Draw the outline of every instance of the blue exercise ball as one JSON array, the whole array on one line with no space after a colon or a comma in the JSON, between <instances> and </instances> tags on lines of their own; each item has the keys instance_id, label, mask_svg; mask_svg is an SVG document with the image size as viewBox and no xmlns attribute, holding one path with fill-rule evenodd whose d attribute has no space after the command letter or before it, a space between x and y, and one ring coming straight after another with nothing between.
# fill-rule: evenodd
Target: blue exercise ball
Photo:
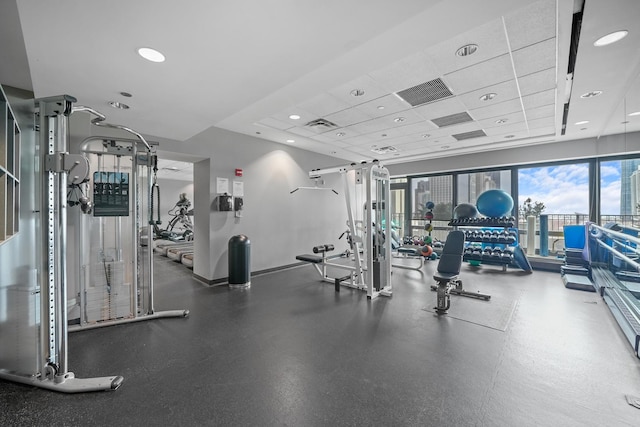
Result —
<instances>
[{"instance_id":1,"label":"blue exercise ball","mask_svg":"<svg viewBox=\"0 0 640 427\"><path fill-rule=\"evenodd\" d=\"M510 215L514 205L513 199L506 191L499 189L492 189L484 192L476 199L477 210L482 214L488 217L501 217Z\"/></svg>"},{"instance_id":2,"label":"blue exercise ball","mask_svg":"<svg viewBox=\"0 0 640 427\"><path fill-rule=\"evenodd\" d=\"M461 203L455 207L454 212L454 219L472 218L477 217L478 211L474 205L467 203Z\"/></svg>"},{"instance_id":3,"label":"blue exercise ball","mask_svg":"<svg viewBox=\"0 0 640 427\"><path fill-rule=\"evenodd\" d=\"M430 201L428 201L427 203L426 201L425 208L428 210L434 209L435 205L434 202Z\"/></svg>"}]
</instances>

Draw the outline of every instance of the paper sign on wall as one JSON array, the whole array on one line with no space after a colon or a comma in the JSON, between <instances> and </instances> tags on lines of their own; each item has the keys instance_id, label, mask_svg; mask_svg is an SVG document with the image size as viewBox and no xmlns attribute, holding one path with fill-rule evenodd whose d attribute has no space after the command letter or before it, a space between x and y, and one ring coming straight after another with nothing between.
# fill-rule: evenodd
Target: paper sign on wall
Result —
<instances>
[{"instance_id":1,"label":"paper sign on wall","mask_svg":"<svg viewBox=\"0 0 640 427\"><path fill-rule=\"evenodd\" d=\"M222 178L218 177L216 181L216 185L217 191L216 189L217 194L222 194L229 193L229 180L226 178Z\"/></svg>"},{"instance_id":2,"label":"paper sign on wall","mask_svg":"<svg viewBox=\"0 0 640 427\"><path fill-rule=\"evenodd\" d=\"M231 194L235 197L243 197L244 195L244 186L242 181L233 181L233 194Z\"/></svg>"}]
</instances>

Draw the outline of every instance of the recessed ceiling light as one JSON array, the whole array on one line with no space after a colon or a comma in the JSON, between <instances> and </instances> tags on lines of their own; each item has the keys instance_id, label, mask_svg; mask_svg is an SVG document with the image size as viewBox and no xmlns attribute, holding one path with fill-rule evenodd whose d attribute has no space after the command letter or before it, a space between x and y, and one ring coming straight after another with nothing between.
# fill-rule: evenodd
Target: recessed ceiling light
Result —
<instances>
[{"instance_id":1,"label":"recessed ceiling light","mask_svg":"<svg viewBox=\"0 0 640 427\"><path fill-rule=\"evenodd\" d=\"M387 137L387 134L381 134L381 137Z\"/></svg>"},{"instance_id":2,"label":"recessed ceiling light","mask_svg":"<svg viewBox=\"0 0 640 427\"><path fill-rule=\"evenodd\" d=\"M428 134L424 134L423 133L422 138L428 138L432 135Z\"/></svg>"},{"instance_id":3,"label":"recessed ceiling light","mask_svg":"<svg viewBox=\"0 0 640 427\"><path fill-rule=\"evenodd\" d=\"M351 91L350 94L355 97L363 96L365 93L365 91L361 89L355 89Z\"/></svg>"},{"instance_id":4,"label":"recessed ceiling light","mask_svg":"<svg viewBox=\"0 0 640 427\"><path fill-rule=\"evenodd\" d=\"M636 116L640 115L640 111L637 111L635 112L630 113L627 115L632 116Z\"/></svg>"},{"instance_id":5,"label":"recessed ceiling light","mask_svg":"<svg viewBox=\"0 0 640 427\"><path fill-rule=\"evenodd\" d=\"M170 166L172 167L167 167L162 169L173 171L177 171L180 170L176 167L174 166Z\"/></svg>"},{"instance_id":6,"label":"recessed ceiling light","mask_svg":"<svg viewBox=\"0 0 640 427\"><path fill-rule=\"evenodd\" d=\"M484 101L492 100L498 95L495 93L486 93L488 94L484 94L478 98L481 100Z\"/></svg>"},{"instance_id":7,"label":"recessed ceiling light","mask_svg":"<svg viewBox=\"0 0 640 427\"><path fill-rule=\"evenodd\" d=\"M510 135L506 135L504 138L510 139L515 137L515 135L511 134Z\"/></svg>"},{"instance_id":8,"label":"recessed ceiling light","mask_svg":"<svg viewBox=\"0 0 640 427\"><path fill-rule=\"evenodd\" d=\"M331 154L337 154L337 152L335 151L331 151Z\"/></svg>"},{"instance_id":9,"label":"recessed ceiling light","mask_svg":"<svg viewBox=\"0 0 640 427\"><path fill-rule=\"evenodd\" d=\"M385 108L385 106L381 105L377 106L377 109L380 110L384 110Z\"/></svg>"},{"instance_id":10,"label":"recessed ceiling light","mask_svg":"<svg viewBox=\"0 0 640 427\"><path fill-rule=\"evenodd\" d=\"M494 122L497 124L503 124L507 122L509 120L507 119L499 119Z\"/></svg>"},{"instance_id":11,"label":"recessed ceiling light","mask_svg":"<svg viewBox=\"0 0 640 427\"><path fill-rule=\"evenodd\" d=\"M574 124L576 125L581 125L589 123L589 121L587 120L582 120L584 121L579 121Z\"/></svg>"},{"instance_id":12,"label":"recessed ceiling light","mask_svg":"<svg viewBox=\"0 0 640 427\"><path fill-rule=\"evenodd\" d=\"M262 133L258 131L254 132L258 135L259 135Z\"/></svg>"},{"instance_id":13,"label":"recessed ceiling light","mask_svg":"<svg viewBox=\"0 0 640 427\"><path fill-rule=\"evenodd\" d=\"M164 62L165 60L165 56L160 52L154 49L150 48L142 48L138 49L138 54L143 57L143 58L153 62Z\"/></svg>"},{"instance_id":14,"label":"recessed ceiling light","mask_svg":"<svg viewBox=\"0 0 640 427\"><path fill-rule=\"evenodd\" d=\"M125 110L130 108L128 105L120 102L115 101L111 101L110 100L109 105L114 108L121 109Z\"/></svg>"},{"instance_id":15,"label":"recessed ceiling light","mask_svg":"<svg viewBox=\"0 0 640 427\"><path fill-rule=\"evenodd\" d=\"M604 92L597 90L595 91L590 91L579 96L582 98L589 98L598 96L602 94Z\"/></svg>"},{"instance_id":16,"label":"recessed ceiling light","mask_svg":"<svg viewBox=\"0 0 640 427\"><path fill-rule=\"evenodd\" d=\"M290 119L295 120L299 120L301 117L299 115L293 114L289 116Z\"/></svg>"},{"instance_id":17,"label":"recessed ceiling light","mask_svg":"<svg viewBox=\"0 0 640 427\"><path fill-rule=\"evenodd\" d=\"M337 135L335 136L342 137L346 135L346 133L344 132L339 132L335 134Z\"/></svg>"},{"instance_id":18,"label":"recessed ceiling light","mask_svg":"<svg viewBox=\"0 0 640 427\"><path fill-rule=\"evenodd\" d=\"M466 56L471 55L477 51L478 47L478 45L474 44L468 44L463 46L456 50L456 55L462 57Z\"/></svg>"},{"instance_id":19,"label":"recessed ceiling light","mask_svg":"<svg viewBox=\"0 0 640 427\"><path fill-rule=\"evenodd\" d=\"M289 143L293 143L296 141L292 139L287 139L286 142Z\"/></svg>"},{"instance_id":20,"label":"recessed ceiling light","mask_svg":"<svg viewBox=\"0 0 640 427\"><path fill-rule=\"evenodd\" d=\"M403 117L398 117L394 119L394 122L399 123L404 122L406 119Z\"/></svg>"},{"instance_id":21,"label":"recessed ceiling light","mask_svg":"<svg viewBox=\"0 0 640 427\"><path fill-rule=\"evenodd\" d=\"M377 148L377 145L375 144L370 146L372 147L370 148Z\"/></svg>"},{"instance_id":22,"label":"recessed ceiling light","mask_svg":"<svg viewBox=\"0 0 640 427\"><path fill-rule=\"evenodd\" d=\"M447 149L451 147L447 145L446 145L445 145L440 148L442 149Z\"/></svg>"},{"instance_id":23,"label":"recessed ceiling light","mask_svg":"<svg viewBox=\"0 0 640 427\"><path fill-rule=\"evenodd\" d=\"M594 46L599 47L605 46L616 42L624 38L628 34L628 30L622 30L613 32L604 36L600 38L594 42Z\"/></svg>"},{"instance_id":24,"label":"recessed ceiling light","mask_svg":"<svg viewBox=\"0 0 640 427\"><path fill-rule=\"evenodd\" d=\"M630 122L628 121L622 121L621 124L627 124Z\"/></svg>"},{"instance_id":25,"label":"recessed ceiling light","mask_svg":"<svg viewBox=\"0 0 640 427\"><path fill-rule=\"evenodd\" d=\"M589 129L585 127L584 127L579 130L583 131Z\"/></svg>"},{"instance_id":26,"label":"recessed ceiling light","mask_svg":"<svg viewBox=\"0 0 640 427\"><path fill-rule=\"evenodd\" d=\"M125 97L132 97L132 94L127 92L122 91L124 92L119 92L120 94L121 95Z\"/></svg>"}]
</instances>

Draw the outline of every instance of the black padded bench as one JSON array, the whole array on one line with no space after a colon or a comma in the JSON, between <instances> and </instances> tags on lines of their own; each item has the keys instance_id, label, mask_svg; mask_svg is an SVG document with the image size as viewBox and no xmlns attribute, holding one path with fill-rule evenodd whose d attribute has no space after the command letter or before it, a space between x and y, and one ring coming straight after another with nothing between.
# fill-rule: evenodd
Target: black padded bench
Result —
<instances>
[{"instance_id":1,"label":"black padded bench","mask_svg":"<svg viewBox=\"0 0 640 427\"><path fill-rule=\"evenodd\" d=\"M297 254L296 259L302 261L317 264L319 264L323 262L323 257L315 255L308 254L304 254L302 255L298 255Z\"/></svg>"}]
</instances>

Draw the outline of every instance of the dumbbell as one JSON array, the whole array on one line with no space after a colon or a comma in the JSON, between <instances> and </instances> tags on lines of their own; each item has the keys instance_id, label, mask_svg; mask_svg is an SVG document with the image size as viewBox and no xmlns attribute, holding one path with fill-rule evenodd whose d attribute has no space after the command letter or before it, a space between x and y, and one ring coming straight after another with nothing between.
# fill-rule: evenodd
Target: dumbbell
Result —
<instances>
[{"instance_id":1,"label":"dumbbell","mask_svg":"<svg viewBox=\"0 0 640 427\"><path fill-rule=\"evenodd\" d=\"M491 255L493 259L499 260L502 258L503 252L502 250L498 248L494 248Z\"/></svg>"},{"instance_id":2,"label":"dumbbell","mask_svg":"<svg viewBox=\"0 0 640 427\"><path fill-rule=\"evenodd\" d=\"M507 243L507 233L504 231L503 231L498 234L497 241L499 243L503 243L501 244Z\"/></svg>"}]
</instances>

